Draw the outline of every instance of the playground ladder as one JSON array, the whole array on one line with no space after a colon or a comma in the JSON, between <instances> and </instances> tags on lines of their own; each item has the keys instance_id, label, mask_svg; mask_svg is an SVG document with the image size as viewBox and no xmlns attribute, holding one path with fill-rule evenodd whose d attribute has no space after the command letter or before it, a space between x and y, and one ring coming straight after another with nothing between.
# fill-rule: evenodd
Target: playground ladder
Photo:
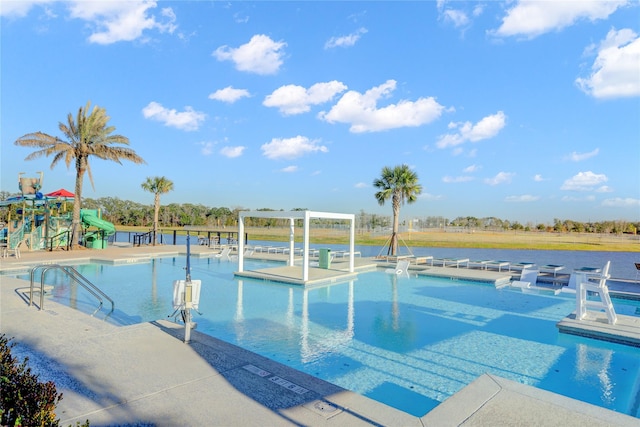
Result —
<instances>
[{"instance_id":1,"label":"playground ladder","mask_svg":"<svg viewBox=\"0 0 640 427\"><path fill-rule=\"evenodd\" d=\"M84 288L99 301L99 305L91 315L94 316L102 307L105 299L111 303L111 309L110 314L115 310L114 301L95 285L80 273L73 266L66 266L55 264L42 264L32 268L30 272L30 289L29 306L33 306L34 280L35 274L37 270L41 270L40 277L40 299L39 310L43 310L44 298L44 281L45 273L50 270L58 270L63 272L72 280Z\"/></svg>"}]
</instances>

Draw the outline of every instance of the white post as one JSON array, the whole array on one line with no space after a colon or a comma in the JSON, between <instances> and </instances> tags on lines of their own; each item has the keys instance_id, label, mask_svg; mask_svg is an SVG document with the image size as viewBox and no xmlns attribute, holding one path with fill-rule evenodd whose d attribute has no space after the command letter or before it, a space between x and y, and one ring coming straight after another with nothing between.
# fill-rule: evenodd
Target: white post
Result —
<instances>
[{"instance_id":1,"label":"white post","mask_svg":"<svg viewBox=\"0 0 640 427\"><path fill-rule=\"evenodd\" d=\"M349 261L349 272L352 273L355 271L354 261L355 253L354 255L355 247L355 217L350 218L350 241L349 250L350 254Z\"/></svg>"},{"instance_id":2,"label":"white post","mask_svg":"<svg viewBox=\"0 0 640 427\"><path fill-rule=\"evenodd\" d=\"M309 276L309 212L305 211L303 227L303 241L304 239L303 246L303 275L302 279L306 282Z\"/></svg>"},{"instance_id":3,"label":"white post","mask_svg":"<svg viewBox=\"0 0 640 427\"><path fill-rule=\"evenodd\" d=\"M294 266L294 244L295 246L294 237L294 226L295 228L294 218L290 218L290 232L289 253L289 266Z\"/></svg>"},{"instance_id":4,"label":"white post","mask_svg":"<svg viewBox=\"0 0 640 427\"><path fill-rule=\"evenodd\" d=\"M239 216L238 233L238 271L243 273L244 255L244 217L241 213Z\"/></svg>"}]
</instances>

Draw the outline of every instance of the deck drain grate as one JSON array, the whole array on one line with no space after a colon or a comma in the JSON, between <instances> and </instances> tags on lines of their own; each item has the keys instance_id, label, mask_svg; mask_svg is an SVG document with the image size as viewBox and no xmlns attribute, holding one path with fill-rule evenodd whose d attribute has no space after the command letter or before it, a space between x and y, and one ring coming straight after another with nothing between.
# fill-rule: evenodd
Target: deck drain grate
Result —
<instances>
[{"instance_id":1,"label":"deck drain grate","mask_svg":"<svg viewBox=\"0 0 640 427\"><path fill-rule=\"evenodd\" d=\"M318 401L313 405L315 409L325 414L329 414L334 412L338 410L338 408L326 402L322 401Z\"/></svg>"},{"instance_id":2,"label":"deck drain grate","mask_svg":"<svg viewBox=\"0 0 640 427\"><path fill-rule=\"evenodd\" d=\"M327 419L331 418L343 412L343 409L324 400L314 400L316 401L309 402L303 405L303 406L316 414L321 416Z\"/></svg>"}]
</instances>

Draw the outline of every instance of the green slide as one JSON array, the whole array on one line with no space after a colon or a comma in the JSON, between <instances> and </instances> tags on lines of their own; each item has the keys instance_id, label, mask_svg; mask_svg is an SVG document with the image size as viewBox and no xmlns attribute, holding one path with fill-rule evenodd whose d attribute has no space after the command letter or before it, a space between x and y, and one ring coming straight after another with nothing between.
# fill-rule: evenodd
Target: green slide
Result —
<instances>
[{"instance_id":1,"label":"green slide","mask_svg":"<svg viewBox=\"0 0 640 427\"><path fill-rule=\"evenodd\" d=\"M115 234L116 230L115 226L111 223L105 220L98 218L93 212L95 211L89 211L87 212L81 212L81 220L85 226L92 226L104 231L104 239L96 233L90 233L85 236L84 245L91 248L98 249L104 249L107 245L107 241L106 237Z\"/></svg>"},{"instance_id":2,"label":"green slide","mask_svg":"<svg viewBox=\"0 0 640 427\"><path fill-rule=\"evenodd\" d=\"M94 215L84 213L82 216L82 222L89 226L93 226L102 230L104 230L107 235L113 235L116 231L115 225L105 220L103 220Z\"/></svg>"}]
</instances>

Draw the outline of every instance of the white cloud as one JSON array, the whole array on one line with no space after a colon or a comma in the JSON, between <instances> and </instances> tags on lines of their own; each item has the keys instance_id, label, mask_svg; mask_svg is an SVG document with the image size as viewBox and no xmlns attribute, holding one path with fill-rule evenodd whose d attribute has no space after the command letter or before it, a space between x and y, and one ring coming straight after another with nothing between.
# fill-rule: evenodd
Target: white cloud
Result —
<instances>
[{"instance_id":1,"label":"white cloud","mask_svg":"<svg viewBox=\"0 0 640 427\"><path fill-rule=\"evenodd\" d=\"M245 23L249 22L249 18L250 19L248 15L244 15L240 12L238 12L233 14L234 21L237 23Z\"/></svg>"},{"instance_id":2,"label":"white cloud","mask_svg":"<svg viewBox=\"0 0 640 427\"><path fill-rule=\"evenodd\" d=\"M294 165L292 165L281 169L280 171L286 173L291 173L296 172L298 171L298 167Z\"/></svg>"},{"instance_id":3,"label":"white cloud","mask_svg":"<svg viewBox=\"0 0 640 427\"><path fill-rule=\"evenodd\" d=\"M482 119L474 125L468 121L463 123L461 122L458 123L452 122L447 126L451 129L457 129L456 133L446 134L440 137L436 144L438 148L454 147L467 141L476 142L482 140L491 138L497 135L505 126L507 117L502 111L498 111L496 114L487 116Z\"/></svg>"},{"instance_id":4,"label":"white cloud","mask_svg":"<svg viewBox=\"0 0 640 427\"><path fill-rule=\"evenodd\" d=\"M369 186L369 185L363 182L358 182L360 183L356 183L354 187L357 188L368 188Z\"/></svg>"},{"instance_id":5,"label":"white cloud","mask_svg":"<svg viewBox=\"0 0 640 427\"><path fill-rule=\"evenodd\" d=\"M190 131L197 130L206 117L204 113L195 111L192 107L187 106L183 112L178 112L174 109L168 109L156 102L150 102L147 106L143 108L142 112L145 118L162 122L165 126L174 127L181 130Z\"/></svg>"},{"instance_id":6,"label":"white cloud","mask_svg":"<svg viewBox=\"0 0 640 427\"><path fill-rule=\"evenodd\" d=\"M442 195L435 195L430 193L426 193L424 192L417 196L420 200L433 201L443 200L445 197Z\"/></svg>"},{"instance_id":7,"label":"white cloud","mask_svg":"<svg viewBox=\"0 0 640 427\"><path fill-rule=\"evenodd\" d=\"M576 85L587 94L597 98L611 98L640 96L640 37L630 29L623 29L619 31L612 29L596 49L592 45L588 50L597 50L597 56L591 68L591 74L584 78L576 78Z\"/></svg>"},{"instance_id":8,"label":"white cloud","mask_svg":"<svg viewBox=\"0 0 640 427\"><path fill-rule=\"evenodd\" d=\"M39 5L44 5L48 3L52 3L56 0L17 0L13 1L5 0L0 0L0 16L19 18L25 17L34 6Z\"/></svg>"},{"instance_id":9,"label":"white cloud","mask_svg":"<svg viewBox=\"0 0 640 427\"><path fill-rule=\"evenodd\" d=\"M590 171L585 172L580 172L576 175L566 180L561 187L561 190L576 191L595 191L599 188L601 184L608 181L608 178L603 174L596 174Z\"/></svg>"},{"instance_id":10,"label":"white cloud","mask_svg":"<svg viewBox=\"0 0 640 427\"><path fill-rule=\"evenodd\" d=\"M469 19L467 15L464 11L460 10L450 9L446 9L442 14L445 20L452 23L456 28L465 26L469 24Z\"/></svg>"},{"instance_id":11,"label":"white cloud","mask_svg":"<svg viewBox=\"0 0 640 427\"><path fill-rule=\"evenodd\" d=\"M597 148L593 150L593 151L585 153L581 153L573 152L565 158L567 159L574 162L578 162L589 159L590 158L595 156L599 153L599 149Z\"/></svg>"},{"instance_id":12,"label":"white cloud","mask_svg":"<svg viewBox=\"0 0 640 427\"><path fill-rule=\"evenodd\" d=\"M541 182L547 180L540 174L536 174L535 176L534 174L533 180L536 182Z\"/></svg>"},{"instance_id":13,"label":"white cloud","mask_svg":"<svg viewBox=\"0 0 640 427\"><path fill-rule=\"evenodd\" d=\"M220 89L213 93L208 96L209 99L217 100L223 102L229 103L233 103L242 98L250 97L250 93L245 89L236 89L231 86L225 87L227 88Z\"/></svg>"},{"instance_id":14,"label":"white cloud","mask_svg":"<svg viewBox=\"0 0 640 427\"><path fill-rule=\"evenodd\" d=\"M469 176L460 176L454 177L448 176L444 176L441 180L445 183L455 183L468 182L473 180L476 178Z\"/></svg>"},{"instance_id":15,"label":"white cloud","mask_svg":"<svg viewBox=\"0 0 640 427\"><path fill-rule=\"evenodd\" d=\"M603 206L624 208L631 207L640 207L640 199L626 198L612 198L610 199L606 199L601 202Z\"/></svg>"},{"instance_id":16,"label":"white cloud","mask_svg":"<svg viewBox=\"0 0 640 427\"><path fill-rule=\"evenodd\" d=\"M560 199L564 202L592 202L596 200L594 195L588 195L587 196L581 197L568 196L564 196Z\"/></svg>"},{"instance_id":17,"label":"white cloud","mask_svg":"<svg viewBox=\"0 0 640 427\"><path fill-rule=\"evenodd\" d=\"M210 156L213 152L213 148L215 144L212 142L200 142L199 145L201 145L201 154L205 156Z\"/></svg>"},{"instance_id":18,"label":"white cloud","mask_svg":"<svg viewBox=\"0 0 640 427\"><path fill-rule=\"evenodd\" d=\"M261 148L266 158L273 159L292 159L300 157L308 153L321 152L328 152L327 147L320 145L319 141L311 140L306 137L301 136L297 136L292 138L274 138L268 143L262 145Z\"/></svg>"},{"instance_id":19,"label":"white cloud","mask_svg":"<svg viewBox=\"0 0 640 427\"><path fill-rule=\"evenodd\" d=\"M280 67L283 63L285 42L276 42L265 35L254 35L249 42L237 48L232 48L225 45L217 48L213 53L213 56L220 61L230 60L234 63L237 70L263 75L274 74L278 72Z\"/></svg>"},{"instance_id":20,"label":"white cloud","mask_svg":"<svg viewBox=\"0 0 640 427\"><path fill-rule=\"evenodd\" d=\"M613 189L610 187L606 185L602 185L604 186L597 187L594 191L600 193L608 193L613 192Z\"/></svg>"},{"instance_id":21,"label":"white cloud","mask_svg":"<svg viewBox=\"0 0 640 427\"><path fill-rule=\"evenodd\" d=\"M220 154L228 158L235 158L241 156L246 148L247 147L241 146L226 146L222 148L221 147Z\"/></svg>"},{"instance_id":22,"label":"white cloud","mask_svg":"<svg viewBox=\"0 0 640 427\"><path fill-rule=\"evenodd\" d=\"M491 178L488 178L484 180L485 183L493 186L505 183L510 183L512 179L515 175L515 173L503 172L499 172L497 175Z\"/></svg>"},{"instance_id":23,"label":"white cloud","mask_svg":"<svg viewBox=\"0 0 640 427\"><path fill-rule=\"evenodd\" d=\"M470 13L460 8L466 6L463 2L455 1L437 1L437 8L440 15L441 19L452 24L456 28L467 27L471 24L470 14L475 18L482 14L485 6L480 3L475 3ZM452 8L447 5L454 4L457 8Z\"/></svg>"},{"instance_id":24,"label":"white cloud","mask_svg":"<svg viewBox=\"0 0 640 427\"><path fill-rule=\"evenodd\" d=\"M382 131L402 127L417 127L431 122L440 117L444 107L437 103L434 98L420 98L415 101L402 100L395 104L391 104L385 107L378 108L377 103L381 98L390 96L396 87L396 80L389 80L383 84L367 91L363 94L352 90L345 93L329 112L321 112L317 117L330 123L347 123L351 125L350 131L356 133Z\"/></svg>"},{"instance_id":25,"label":"white cloud","mask_svg":"<svg viewBox=\"0 0 640 427\"><path fill-rule=\"evenodd\" d=\"M285 115L291 115L304 113L310 111L310 106L327 102L333 99L335 95L346 90L347 86L340 82L334 80L329 82L319 83L314 84L308 90L301 86L293 85L286 85L279 88L265 98L263 105L269 107L275 107L279 108L280 112Z\"/></svg>"},{"instance_id":26,"label":"white cloud","mask_svg":"<svg viewBox=\"0 0 640 427\"><path fill-rule=\"evenodd\" d=\"M338 47L349 47L354 45L359 40L362 35L367 33L367 29L363 28L359 28L355 32L345 36L337 37L333 37L326 42L324 48L327 49Z\"/></svg>"},{"instance_id":27,"label":"white cloud","mask_svg":"<svg viewBox=\"0 0 640 427\"><path fill-rule=\"evenodd\" d=\"M471 165L463 169L463 172L466 173L471 173L479 171L482 167L474 164L475 165Z\"/></svg>"},{"instance_id":28,"label":"white cloud","mask_svg":"<svg viewBox=\"0 0 640 427\"><path fill-rule=\"evenodd\" d=\"M528 195L509 196L505 198L506 203L507 202L533 202L537 201L541 198L538 196L529 195L527 194Z\"/></svg>"},{"instance_id":29,"label":"white cloud","mask_svg":"<svg viewBox=\"0 0 640 427\"><path fill-rule=\"evenodd\" d=\"M561 30L581 20L595 21L607 18L620 7L631 3L626 0L590 1L519 0L507 12L500 27L491 34L504 37L523 35L530 39L545 33Z\"/></svg>"},{"instance_id":30,"label":"white cloud","mask_svg":"<svg viewBox=\"0 0 640 427\"><path fill-rule=\"evenodd\" d=\"M121 41L132 41L141 38L144 31L153 29L162 32L173 33L177 27L175 23L176 19L175 14L171 8L164 8L160 10L161 20L148 12L157 7L157 2L152 0L122 1L87 1L77 0L70 3L70 17L90 22L95 27L93 32L89 37L89 42L101 44L109 44Z\"/></svg>"}]
</instances>

